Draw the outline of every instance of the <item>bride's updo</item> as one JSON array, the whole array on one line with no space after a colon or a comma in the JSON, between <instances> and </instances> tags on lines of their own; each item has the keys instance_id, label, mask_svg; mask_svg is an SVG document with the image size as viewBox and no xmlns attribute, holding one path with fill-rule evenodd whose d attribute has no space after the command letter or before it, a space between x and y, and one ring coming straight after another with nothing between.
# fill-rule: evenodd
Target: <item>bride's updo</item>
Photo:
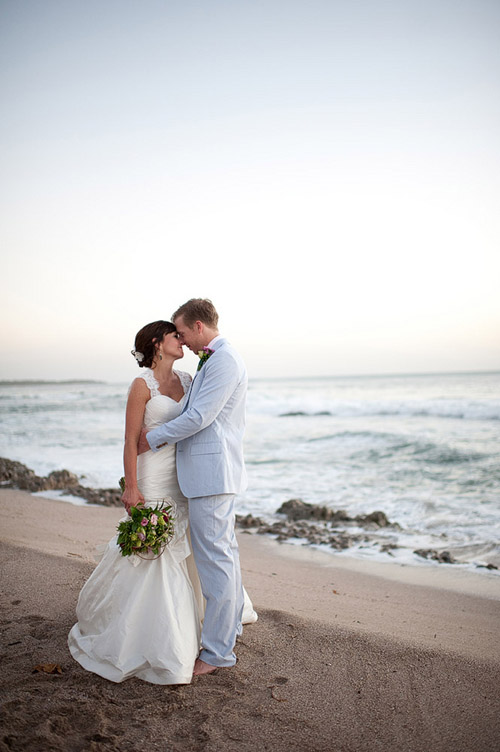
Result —
<instances>
[{"instance_id":1,"label":"bride's updo","mask_svg":"<svg viewBox=\"0 0 500 752\"><path fill-rule=\"evenodd\" d=\"M176 328L171 322L160 320L146 325L136 334L135 341L135 348L132 352L140 367L151 368L155 359L156 349L156 345L162 342L164 335L175 332Z\"/></svg>"}]
</instances>

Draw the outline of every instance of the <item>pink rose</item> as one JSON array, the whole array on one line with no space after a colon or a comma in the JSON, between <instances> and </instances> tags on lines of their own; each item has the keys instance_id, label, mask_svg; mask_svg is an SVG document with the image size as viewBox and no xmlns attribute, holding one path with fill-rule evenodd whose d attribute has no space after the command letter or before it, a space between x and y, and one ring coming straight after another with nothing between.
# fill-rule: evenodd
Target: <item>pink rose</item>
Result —
<instances>
[{"instance_id":1,"label":"pink rose","mask_svg":"<svg viewBox=\"0 0 500 752\"><path fill-rule=\"evenodd\" d=\"M138 538L142 541L144 541L146 538L146 536L141 532L138 533Z\"/></svg>"},{"instance_id":2,"label":"pink rose","mask_svg":"<svg viewBox=\"0 0 500 752\"><path fill-rule=\"evenodd\" d=\"M147 526L148 524L148 519L145 517L143 517L141 521L141 525L143 526Z\"/></svg>"},{"instance_id":3,"label":"pink rose","mask_svg":"<svg viewBox=\"0 0 500 752\"><path fill-rule=\"evenodd\" d=\"M152 525L156 525L158 522L158 518L156 514L152 514L150 520Z\"/></svg>"}]
</instances>

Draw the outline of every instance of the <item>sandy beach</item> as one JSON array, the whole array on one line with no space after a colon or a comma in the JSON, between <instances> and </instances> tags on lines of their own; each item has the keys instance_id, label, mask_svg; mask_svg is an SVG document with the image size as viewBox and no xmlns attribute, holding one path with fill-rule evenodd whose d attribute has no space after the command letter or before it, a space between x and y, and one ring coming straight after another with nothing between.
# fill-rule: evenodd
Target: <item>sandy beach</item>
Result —
<instances>
[{"instance_id":1,"label":"sandy beach","mask_svg":"<svg viewBox=\"0 0 500 752\"><path fill-rule=\"evenodd\" d=\"M238 665L179 687L158 687L134 679L117 686L83 670L70 656L66 643L80 588L94 567L94 548L112 537L122 509L74 505L4 488L0 493L2 590L2 723L1 750L159 750L163 751L304 750L332 752L453 750L467 752L493 751L500 747L500 701L497 693L500 676L500 577L435 567L412 568L369 564L276 542L260 536L239 533L244 583L260 616L257 623L246 627L237 645ZM35 665L57 663L62 673L32 673Z\"/></svg>"}]
</instances>

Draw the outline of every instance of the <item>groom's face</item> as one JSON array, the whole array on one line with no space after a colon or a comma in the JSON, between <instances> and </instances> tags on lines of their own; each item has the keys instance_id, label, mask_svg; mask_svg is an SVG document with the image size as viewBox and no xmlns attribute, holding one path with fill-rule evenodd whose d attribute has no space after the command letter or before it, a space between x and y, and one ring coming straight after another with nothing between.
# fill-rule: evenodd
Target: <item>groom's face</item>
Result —
<instances>
[{"instance_id":1,"label":"groom's face","mask_svg":"<svg viewBox=\"0 0 500 752\"><path fill-rule=\"evenodd\" d=\"M200 342L200 334L197 329L196 324L191 328L186 325L181 315L175 319L174 324L176 327L181 343L186 346L192 351L196 353L203 346Z\"/></svg>"}]
</instances>

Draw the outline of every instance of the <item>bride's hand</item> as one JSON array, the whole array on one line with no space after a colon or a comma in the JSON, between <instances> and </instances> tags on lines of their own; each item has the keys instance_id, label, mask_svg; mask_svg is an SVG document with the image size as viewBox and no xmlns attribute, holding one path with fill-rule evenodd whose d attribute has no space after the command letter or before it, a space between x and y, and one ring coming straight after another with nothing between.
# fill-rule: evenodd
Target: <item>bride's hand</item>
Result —
<instances>
[{"instance_id":1,"label":"bride's hand","mask_svg":"<svg viewBox=\"0 0 500 752\"><path fill-rule=\"evenodd\" d=\"M130 508L133 506L137 506L144 505L145 501L144 497L137 488L131 489L126 488L121 498L121 500L128 514L130 514Z\"/></svg>"}]
</instances>

